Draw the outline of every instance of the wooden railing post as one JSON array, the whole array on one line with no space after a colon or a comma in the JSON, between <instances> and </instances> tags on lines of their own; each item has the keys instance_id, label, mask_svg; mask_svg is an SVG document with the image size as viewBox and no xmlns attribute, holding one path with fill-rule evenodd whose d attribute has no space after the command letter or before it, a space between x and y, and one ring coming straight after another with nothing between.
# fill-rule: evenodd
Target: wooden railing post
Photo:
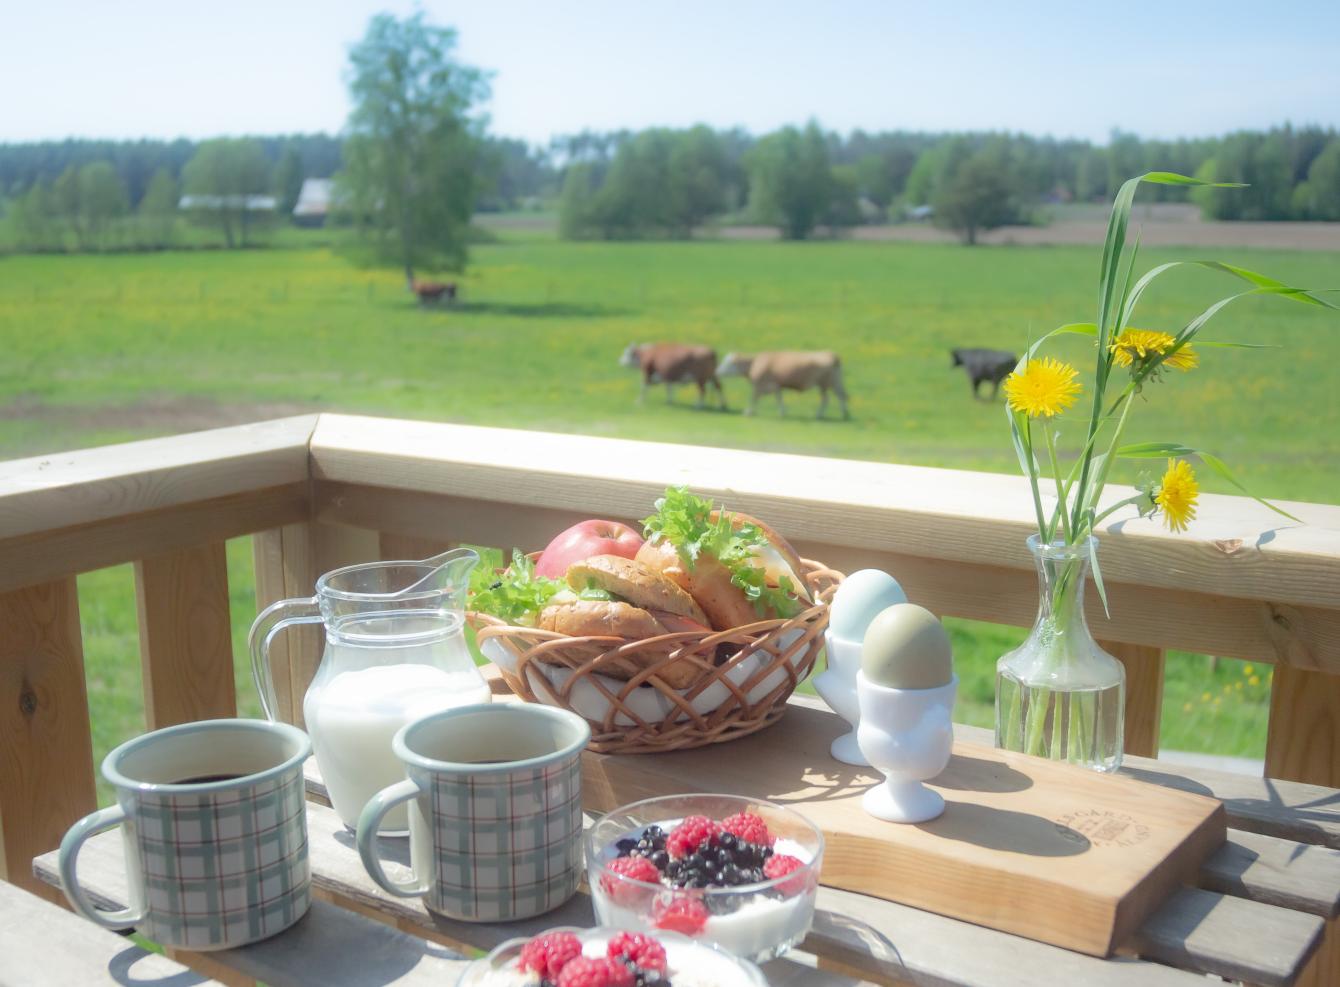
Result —
<instances>
[{"instance_id":1,"label":"wooden railing post","mask_svg":"<svg viewBox=\"0 0 1340 987\"><path fill-rule=\"evenodd\" d=\"M217 541L144 559L135 563L135 574L146 718L150 730L181 723L237 715L225 542Z\"/></svg>"},{"instance_id":2,"label":"wooden railing post","mask_svg":"<svg viewBox=\"0 0 1340 987\"><path fill-rule=\"evenodd\" d=\"M1102 647L1121 661L1126 671L1126 700L1124 718L1124 753L1157 758L1164 686L1164 652L1161 648L1105 641L1100 643Z\"/></svg>"},{"instance_id":3,"label":"wooden railing post","mask_svg":"<svg viewBox=\"0 0 1340 987\"><path fill-rule=\"evenodd\" d=\"M1331 787L1340 787L1340 676L1279 663L1274 667L1264 773L1269 777L1302 782Z\"/></svg>"},{"instance_id":4,"label":"wooden railing post","mask_svg":"<svg viewBox=\"0 0 1340 987\"><path fill-rule=\"evenodd\" d=\"M64 901L59 892L34 879L32 872L32 858L58 846L68 826L96 807L89 714L86 692L76 579L73 575L48 583L0 594L0 752L0 877L52 900Z\"/></svg>"}]
</instances>

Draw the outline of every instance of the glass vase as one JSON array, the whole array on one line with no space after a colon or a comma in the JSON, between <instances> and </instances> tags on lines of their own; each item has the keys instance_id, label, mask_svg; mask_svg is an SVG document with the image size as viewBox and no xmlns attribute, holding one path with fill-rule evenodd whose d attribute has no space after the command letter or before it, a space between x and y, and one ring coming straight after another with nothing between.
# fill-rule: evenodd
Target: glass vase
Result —
<instances>
[{"instance_id":1,"label":"glass vase","mask_svg":"<svg viewBox=\"0 0 1340 987\"><path fill-rule=\"evenodd\" d=\"M996 743L999 748L1086 766L1104 772L1116 771L1122 760L1125 687L1125 666L1099 646L1090 633L1083 610L1090 551L1097 551L1092 538L1072 546L1057 542L1044 545L1036 534L1027 540L1039 573L1039 610L1028 639L998 660L996 691Z\"/></svg>"}]
</instances>

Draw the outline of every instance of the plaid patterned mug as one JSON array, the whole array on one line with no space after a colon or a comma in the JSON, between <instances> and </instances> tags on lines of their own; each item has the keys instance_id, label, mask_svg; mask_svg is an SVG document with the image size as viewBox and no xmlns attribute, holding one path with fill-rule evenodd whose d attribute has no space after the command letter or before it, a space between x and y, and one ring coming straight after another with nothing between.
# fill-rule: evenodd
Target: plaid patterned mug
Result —
<instances>
[{"instance_id":1,"label":"plaid patterned mug","mask_svg":"<svg viewBox=\"0 0 1340 987\"><path fill-rule=\"evenodd\" d=\"M117 931L132 928L162 945L200 951L231 948L272 936L292 926L311 904L303 764L312 749L306 733L288 724L242 719L217 719L173 726L132 739L109 753L102 764L103 775L116 789L117 805L94 812L74 825L62 841L58 860L63 889L74 909L97 924ZM129 906L116 912L96 908L76 878L79 849L92 835L122 825L129 879Z\"/></svg>"},{"instance_id":2,"label":"plaid patterned mug","mask_svg":"<svg viewBox=\"0 0 1340 987\"><path fill-rule=\"evenodd\" d=\"M570 711L539 705L517 703L455 707L421 718L402 728L392 740L393 751L404 765L408 778L377 793L363 810L357 829L357 848L372 879L389 893L403 897L422 897L427 908L453 919L486 922L519 920L542 914L564 904L576 891L582 870L581 752L591 737L587 722ZM414 873L405 882L389 879L377 855L376 836L383 816L399 804L409 802L410 854Z\"/></svg>"}]
</instances>

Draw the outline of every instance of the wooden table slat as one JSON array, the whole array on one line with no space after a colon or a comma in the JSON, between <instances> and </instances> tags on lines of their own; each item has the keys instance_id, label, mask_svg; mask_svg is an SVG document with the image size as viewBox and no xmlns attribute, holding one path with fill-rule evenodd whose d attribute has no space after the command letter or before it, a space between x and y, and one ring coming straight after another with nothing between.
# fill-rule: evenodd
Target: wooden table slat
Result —
<instances>
[{"instance_id":1,"label":"wooden table slat","mask_svg":"<svg viewBox=\"0 0 1340 987\"><path fill-rule=\"evenodd\" d=\"M1320 944L1325 922L1315 916L1194 888L1184 888L1171 898L1141 927L1132 944L1142 955L1224 977L1266 987L1290 987Z\"/></svg>"},{"instance_id":2,"label":"wooden table slat","mask_svg":"<svg viewBox=\"0 0 1340 987\"><path fill-rule=\"evenodd\" d=\"M68 911L0 879L0 987L68 987L73 984L90 985L125 983L153 984L157 987L193 987L218 983L196 974L170 958L149 952L124 937L102 929Z\"/></svg>"},{"instance_id":3,"label":"wooden table slat","mask_svg":"<svg viewBox=\"0 0 1340 987\"><path fill-rule=\"evenodd\" d=\"M1308 913L1329 919L1340 915L1340 851L1239 830L1229 830L1227 843L1204 863L1199 876L1199 884L1203 888Z\"/></svg>"}]
</instances>

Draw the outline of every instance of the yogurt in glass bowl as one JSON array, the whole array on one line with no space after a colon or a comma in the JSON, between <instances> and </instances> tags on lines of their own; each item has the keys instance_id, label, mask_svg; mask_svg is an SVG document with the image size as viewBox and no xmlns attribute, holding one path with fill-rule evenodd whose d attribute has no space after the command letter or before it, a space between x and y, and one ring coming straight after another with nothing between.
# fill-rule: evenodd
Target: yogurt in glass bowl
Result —
<instances>
[{"instance_id":1,"label":"yogurt in glass bowl","mask_svg":"<svg viewBox=\"0 0 1340 987\"><path fill-rule=\"evenodd\" d=\"M737 956L760 962L779 957L808 934L813 915L824 846L823 834L798 812L767 801L730 795L694 794L653 798L619 808L600 818L585 834L588 881L600 925L655 933L671 931L717 946Z\"/></svg>"},{"instance_id":2,"label":"yogurt in glass bowl","mask_svg":"<svg viewBox=\"0 0 1340 987\"><path fill-rule=\"evenodd\" d=\"M646 935L604 928L584 929L564 927L530 938L518 938L503 943L485 957L469 964L456 987L538 987L542 984L563 985L563 969L580 958L589 969L569 972L569 979L582 982L598 981L621 987L765 987L768 982L755 964L728 954L712 946L669 931ZM607 966L601 975L591 976L590 966Z\"/></svg>"}]
</instances>

